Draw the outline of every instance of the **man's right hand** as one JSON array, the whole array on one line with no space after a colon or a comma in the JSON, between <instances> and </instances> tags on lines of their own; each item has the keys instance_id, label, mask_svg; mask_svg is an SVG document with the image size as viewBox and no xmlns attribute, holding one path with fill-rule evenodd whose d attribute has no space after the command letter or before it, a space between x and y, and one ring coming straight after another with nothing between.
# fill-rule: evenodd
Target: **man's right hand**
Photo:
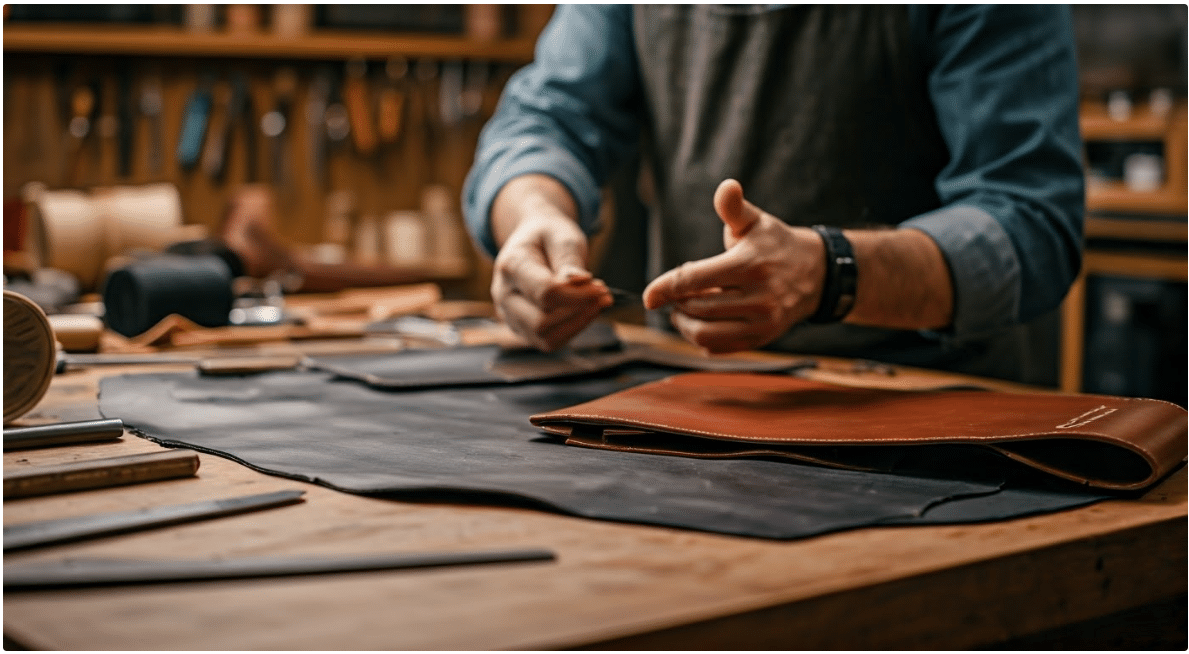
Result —
<instances>
[{"instance_id":1,"label":"man's right hand","mask_svg":"<svg viewBox=\"0 0 1189 654\"><path fill-rule=\"evenodd\" d=\"M509 184L497 199L493 212L495 232L502 245L494 263L491 293L498 315L513 331L541 350L552 351L562 347L614 301L602 280L596 280L586 267L587 239L572 216L568 193L562 198L557 197L558 184L549 177L544 183L539 176L531 179L520 178Z\"/></svg>"}]
</instances>

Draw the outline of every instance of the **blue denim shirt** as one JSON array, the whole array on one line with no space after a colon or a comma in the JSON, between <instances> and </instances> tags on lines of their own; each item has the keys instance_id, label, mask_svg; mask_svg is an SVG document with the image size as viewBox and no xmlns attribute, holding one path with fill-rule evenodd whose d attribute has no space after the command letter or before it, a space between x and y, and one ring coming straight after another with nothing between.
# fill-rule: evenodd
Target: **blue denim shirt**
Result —
<instances>
[{"instance_id":1,"label":"blue denim shirt","mask_svg":"<svg viewBox=\"0 0 1189 654\"><path fill-rule=\"evenodd\" d=\"M954 336L973 335L1028 321L1058 305L1080 268L1084 195L1077 113L1078 85L1071 19L1068 7L1047 5L931 6L910 7L910 42L926 63L929 94L951 158L934 182L942 206L900 224L927 232L939 245L950 266L955 288ZM494 117L484 129L462 196L471 235L493 256L496 250L489 223L490 206L499 190L514 177L530 173L550 174L570 190L579 208L581 225L589 233L596 232L601 185L639 146L642 91L633 35L630 5L560 5L538 43L534 62L512 76Z\"/></svg>"}]
</instances>

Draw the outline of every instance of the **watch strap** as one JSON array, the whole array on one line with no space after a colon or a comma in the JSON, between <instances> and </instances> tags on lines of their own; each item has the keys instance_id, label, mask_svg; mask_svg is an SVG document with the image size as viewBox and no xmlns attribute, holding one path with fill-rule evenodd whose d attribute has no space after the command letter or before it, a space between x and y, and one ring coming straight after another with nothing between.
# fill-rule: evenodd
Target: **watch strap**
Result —
<instances>
[{"instance_id":1,"label":"watch strap","mask_svg":"<svg viewBox=\"0 0 1189 654\"><path fill-rule=\"evenodd\" d=\"M807 320L812 323L832 323L842 321L854 306L857 286L857 269L853 249L850 242L839 228L822 225L815 225L811 228L821 236L825 247L825 258L826 268L820 304L814 314Z\"/></svg>"}]
</instances>

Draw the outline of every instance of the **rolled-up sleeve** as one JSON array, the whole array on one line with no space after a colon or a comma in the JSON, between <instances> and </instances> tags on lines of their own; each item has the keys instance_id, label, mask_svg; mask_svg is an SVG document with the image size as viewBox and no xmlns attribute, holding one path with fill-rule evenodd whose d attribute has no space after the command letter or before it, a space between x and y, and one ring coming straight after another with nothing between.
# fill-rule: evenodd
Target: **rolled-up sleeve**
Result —
<instances>
[{"instance_id":1,"label":"rolled-up sleeve","mask_svg":"<svg viewBox=\"0 0 1189 654\"><path fill-rule=\"evenodd\" d=\"M964 6L916 8L931 67L928 82L940 127L951 157L935 182L943 207L901 223L928 233L938 244L949 264L955 290L954 337L977 335L1037 317L1060 303L1081 266L1084 202L1084 186L1078 118L1078 78L1069 7L1021 5Z\"/></svg>"},{"instance_id":2,"label":"rolled-up sleeve","mask_svg":"<svg viewBox=\"0 0 1189 654\"><path fill-rule=\"evenodd\" d=\"M601 185L635 148L638 136L639 81L632 36L630 7L618 5L560 5L538 41L533 62L516 73L506 86L495 113L480 135L474 162L465 182L462 197L467 226L473 238L493 257L497 250L490 226L490 209L497 194L510 179L533 172L554 177L569 190L579 208L581 225L588 234L597 230Z\"/></svg>"}]
</instances>

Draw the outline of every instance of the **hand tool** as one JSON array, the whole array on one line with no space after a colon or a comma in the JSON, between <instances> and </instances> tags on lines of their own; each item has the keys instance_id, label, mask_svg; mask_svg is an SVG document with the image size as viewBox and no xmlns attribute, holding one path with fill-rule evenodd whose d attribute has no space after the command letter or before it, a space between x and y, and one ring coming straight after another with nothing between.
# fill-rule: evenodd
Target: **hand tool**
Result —
<instances>
[{"instance_id":1,"label":"hand tool","mask_svg":"<svg viewBox=\"0 0 1189 654\"><path fill-rule=\"evenodd\" d=\"M89 136L95 131L94 127L97 120L101 102L101 90L97 79L78 86L74 90L70 100L71 114L68 131L71 138L68 179L71 184L78 184L80 179L84 146Z\"/></svg>"},{"instance_id":2,"label":"hand tool","mask_svg":"<svg viewBox=\"0 0 1189 654\"><path fill-rule=\"evenodd\" d=\"M286 140L291 129L290 122L290 114L297 85L297 76L292 68L285 67L278 70L274 78L273 87L275 97L273 109L263 115L260 126L262 133L268 141L271 179L273 186L283 193L290 189L290 178L287 170L288 158L286 152Z\"/></svg>"},{"instance_id":3,"label":"hand tool","mask_svg":"<svg viewBox=\"0 0 1189 654\"><path fill-rule=\"evenodd\" d=\"M37 448L45 446L119 440L124 433L124 425L120 419L101 419L21 427L7 428L3 430L4 450Z\"/></svg>"},{"instance_id":4,"label":"hand tool","mask_svg":"<svg viewBox=\"0 0 1189 654\"><path fill-rule=\"evenodd\" d=\"M360 58L352 58L346 64L346 75L344 80L343 97L350 118L351 130L356 151L363 156L369 156L375 152L377 144L377 138L370 108L370 101L367 83L367 60Z\"/></svg>"},{"instance_id":5,"label":"hand tool","mask_svg":"<svg viewBox=\"0 0 1189 654\"><path fill-rule=\"evenodd\" d=\"M204 170L213 181L220 182L224 179L227 167L234 133L242 126L246 162L245 173L246 181L256 181L255 167L256 151L255 142L255 129L250 91L247 76L241 72L236 72L230 82L231 89L226 101L222 106L222 115L216 114L212 119L212 135L208 140L203 162Z\"/></svg>"},{"instance_id":6,"label":"hand tool","mask_svg":"<svg viewBox=\"0 0 1189 654\"><path fill-rule=\"evenodd\" d=\"M251 354L203 358L194 356L150 354L94 354L60 355L56 372L60 373L70 369L77 369L96 366L159 365L193 365L203 375L231 374L244 374L262 371L297 368L300 364L302 358L289 355L265 356ZM282 320L275 324L285 324Z\"/></svg>"},{"instance_id":7,"label":"hand tool","mask_svg":"<svg viewBox=\"0 0 1189 654\"><path fill-rule=\"evenodd\" d=\"M199 163L205 139L213 101L212 92L214 76L205 72L200 79L199 84L188 100L185 108L176 152L179 165L183 170L190 170Z\"/></svg>"},{"instance_id":8,"label":"hand tool","mask_svg":"<svg viewBox=\"0 0 1189 654\"><path fill-rule=\"evenodd\" d=\"M80 461L70 463L42 466L16 467L5 471L3 491L5 500L16 498L160 480L194 475L200 465L197 453L186 450L172 450L160 452Z\"/></svg>"},{"instance_id":9,"label":"hand tool","mask_svg":"<svg viewBox=\"0 0 1189 654\"><path fill-rule=\"evenodd\" d=\"M465 78L465 84L460 98L460 102L463 119L469 121L482 119L483 108L485 96L489 82L489 66L487 62L479 61L472 61L467 66Z\"/></svg>"},{"instance_id":10,"label":"hand tool","mask_svg":"<svg viewBox=\"0 0 1189 654\"><path fill-rule=\"evenodd\" d=\"M233 96L230 110L233 121L233 127L241 132L243 137L245 166L244 179L248 182L259 181L256 131L255 126L255 112L250 83L247 74L238 71L233 77Z\"/></svg>"},{"instance_id":11,"label":"hand tool","mask_svg":"<svg viewBox=\"0 0 1189 654\"><path fill-rule=\"evenodd\" d=\"M554 552L542 549L465 552L415 553L305 557L248 557L236 559L186 560L70 559L53 563L7 564L4 568L4 587L6 592L11 591L159 583L205 581L442 567L555 560Z\"/></svg>"},{"instance_id":12,"label":"hand tool","mask_svg":"<svg viewBox=\"0 0 1189 654\"><path fill-rule=\"evenodd\" d=\"M407 60L402 57L393 57L388 60L385 66L385 75L386 81L381 88L377 99L378 103L378 128L380 141L386 144L390 144L396 141L400 134L404 116L406 94L403 87L408 68Z\"/></svg>"},{"instance_id":13,"label":"hand tool","mask_svg":"<svg viewBox=\"0 0 1189 654\"><path fill-rule=\"evenodd\" d=\"M263 509L293 504L301 501L305 490L286 490L261 494L175 505L153 507L132 511L107 513L19 524L4 527L3 546L5 551L30 548L124 533L151 528L232 515Z\"/></svg>"},{"instance_id":14,"label":"hand tool","mask_svg":"<svg viewBox=\"0 0 1189 654\"><path fill-rule=\"evenodd\" d=\"M207 132L201 157L201 165L203 170L212 181L221 182L225 167L226 153L230 143L231 130L234 120L231 114L231 106L233 91L222 83L217 83L212 92L212 103Z\"/></svg>"},{"instance_id":15,"label":"hand tool","mask_svg":"<svg viewBox=\"0 0 1189 654\"><path fill-rule=\"evenodd\" d=\"M304 359L299 356L292 356L278 355L276 356L240 357L202 360L197 366L199 373L206 376L227 376L251 374L279 370L290 370L299 368L304 365Z\"/></svg>"},{"instance_id":16,"label":"hand tool","mask_svg":"<svg viewBox=\"0 0 1189 654\"><path fill-rule=\"evenodd\" d=\"M344 142L352 132L351 117L343 100L343 83L334 72L327 70L328 82L327 104L325 112L325 128L329 146L336 148Z\"/></svg>"},{"instance_id":17,"label":"hand tool","mask_svg":"<svg viewBox=\"0 0 1189 654\"><path fill-rule=\"evenodd\" d=\"M457 61L443 63L441 71L438 97L441 122L450 133L462 123L463 117L464 71L462 63Z\"/></svg>"},{"instance_id":18,"label":"hand tool","mask_svg":"<svg viewBox=\"0 0 1189 654\"><path fill-rule=\"evenodd\" d=\"M156 174L162 172L163 162L163 138L161 117L163 106L160 76L155 72L151 72L145 78L142 85L139 105L140 113L148 122L149 145L148 160L148 169L151 174Z\"/></svg>"},{"instance_id":19,"label":"hand tool","mask_svg":"<svg viewBox=\"0 0 1189 654\"><path fill-rule=\"evenodd\" d=\"M320 187L326 183L326 163L327 151L325 122L327 105L331 82L327 69L321 69L315 75L310 85L305 112L306 124L308 132L308 164L310 180Z\"/></svg>"},{"instance_id":20,"label":"hand tool","mask_svg":"<svg viewBox=\"0 0 1189 654\"><path fill-rule=\"evenodd\" d=\"M197 364L201 359L200 357L180 355L165 355L153 353L139 354L108 354L104 353L90 354L73 354L58 352L55 373L61 373L71 369L79 369L89 367L111 365L121 366L126 365L162 365Z\"/></svg>"},{"instance_id":21,"label":"hand tool","mask_svg":"<svg viewBox=\"0 0 1189 654\"><path fill-rule=\"evenodd\" d=\"M135 127L135 121L133 103L133 77L131 67L125 63L119 69L117 76L116 107L117 123L117 173L122 178L129 178L132 173Z\"/></svg>"}]
</instances>

